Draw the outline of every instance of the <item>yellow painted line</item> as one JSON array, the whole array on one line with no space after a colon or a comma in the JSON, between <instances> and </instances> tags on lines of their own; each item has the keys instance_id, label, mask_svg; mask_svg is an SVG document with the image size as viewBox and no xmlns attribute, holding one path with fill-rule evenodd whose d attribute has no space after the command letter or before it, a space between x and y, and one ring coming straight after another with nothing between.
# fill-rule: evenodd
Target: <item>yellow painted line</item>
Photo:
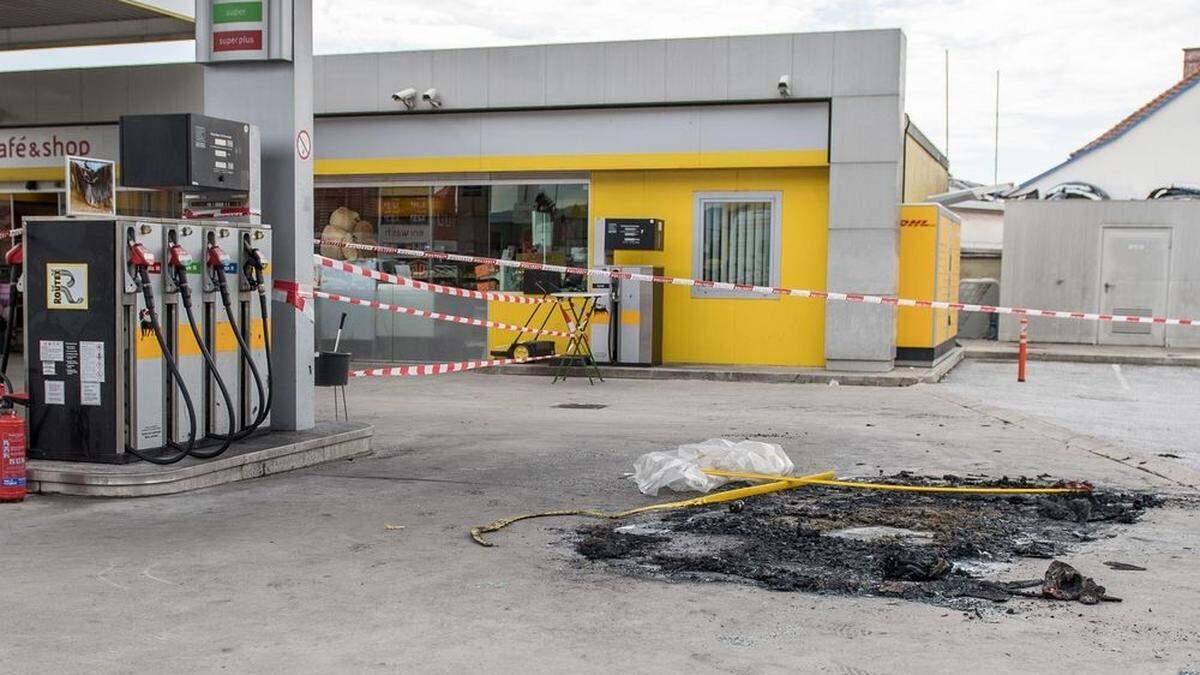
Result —
<instances>
[{"instance_id":1,"label":"yellow painted line","mask_svg":"<svg viewBox=\"0 0 1200 675\"><path fill-rule=\"evenodd\" d=\"M620 321L622 325L628 325L640 323L640 313L636 310L625 310L621 312Z\"/></svg>"},{"instance_id":2,"label":"yellow painted line","mask_svg":"<svg viewBox=\"0 0 1200 675\"><path fill-rule=\"evenodd\" d=\"M250 336L248 343L251 350L256 350L265 349L265 339L264 322L261 320L254 320L251 325Z\"/></svg>"},{"instance_id":3,"label":"yellow painted line","mask_svg":"<svg viewBox=\"0 0 1200 675\"><path fill-rule=\"evenodd\" d=\"M143 334L139 328L135 344L135 351L138 360L162 359L162 352L153 333ZM216 324L215 348L214 353L226 353L238 351L237 341L230 324L224 320ZM179 356L200 356L199 346L186 322L178 326L178 346ZM265 348L264 322L256 319L252 326L249 344L252 350L260 350Z\"/></svg>"},{"instance_id":4,"label":"yellow painted line","mask_svg":"<svg viewBox=\"0 0 1200 675\"><path fill-rule=\"evenodd\" d=\"M179 357L192 357L201 355L199 344L192 333L188 323L181 323L177 328L178 342L177 348ZM198 326L202 332L204 327Z\"/></svg>"},{"instance_id":5,"label":"yellow painted line","mask_svg":"<svg viewBox=\"0 0 1200 675\"><path fill-rule=\"evenodd\" d=\"M828 166L828 153L824 148L798 150L729 151L721 152L562 154L530 155L391 157L343 159L316 159L313 172L320 175L510 171L613 170L705 168L811 167Z\"/></svg>"},{"instance_id":6,"label":"yellow painted line","mask_svg":"<svg viewBox=\"0 0 1200 675\"><path fill-rule=\"evenodd\" d=\"M233 352L238 350L236 338L230 323L226 321L220 321L216 323L215 338L215 347L214 352Z\"/></svg>"},{"instance_id":7,"label":"yellow painted line","mask_svg":"<svg viewBox=\"0 0 1200 675\"><path fill-rule=\"evenodd\" d=\"M138 360L162 359L162 351L153 332L143 331L138 327L134 327L138 334L135 341L135 352Z\"/></svg>"},{"instance_id":8,"label":"yellow painted line","mask_svg":"<svg viewBox=\"0 0 1200 675\"><path fill-rule=\"evenodd\" d=\"M5 181L63 181L65 171L63 167L29 167L27 168L4 168L0 169L0 180Z\"/></svg>"}]
</instances>

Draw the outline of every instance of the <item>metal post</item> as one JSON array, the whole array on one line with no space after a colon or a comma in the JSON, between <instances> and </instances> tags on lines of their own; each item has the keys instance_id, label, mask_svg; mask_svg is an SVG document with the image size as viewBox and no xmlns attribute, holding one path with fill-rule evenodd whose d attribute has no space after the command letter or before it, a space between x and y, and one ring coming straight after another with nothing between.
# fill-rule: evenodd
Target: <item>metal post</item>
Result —
<instances>
[{"instance_id":1,"label":"metal post","mask_svg":"<svg viewBox=\"0 0 1200 675\"><path fill-rule=\"evenodd\" d=\"M312 28L312 0L275 0L264 4L264 16L271 19L265 30L272 53L268 60L228 61L211 56L208 48L213 38L212 0L197 1L197 59L204 63L204 113L254 124L261 131L262 221L273 226L273 278L305 285L312 285L313 187L312 138L313 121ZM286 302L275 301L272 313L272 359L275 375L271 422L274 429L303 430L314 426L314 379L313 374L314 326Z\"/></svg>"},{"instance_id":2,"label":"metal post","mask_svg":"<svg viewBox=\"0 0 1200 675\"><path fill-rule=\"evenodd\" d=\"M1026 369L1028 349L1028 317L1020 316L1020 326L1018 356L1018 371L1017 382L1026 382Z\"/></svg>"}]
</instances>

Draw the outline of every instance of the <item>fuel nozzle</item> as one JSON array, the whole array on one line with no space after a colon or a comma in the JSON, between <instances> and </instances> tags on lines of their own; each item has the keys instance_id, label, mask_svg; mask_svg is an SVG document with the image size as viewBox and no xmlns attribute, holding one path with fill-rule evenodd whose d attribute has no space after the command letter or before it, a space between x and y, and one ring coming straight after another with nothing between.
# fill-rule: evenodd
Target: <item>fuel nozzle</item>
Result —
<instances>
[{"instance_id":1,"label":"fuel nozzle","mask_svg":"<svg viewBox=\"0 0 1200 675\"><path fill-rule=\"evenodd\" d=\"M190 288L187 278L188 266L194 261L187 250L177 242L173 241L168 244L168 257L167 264L169 272L174 283L185 302L190 301Z\"/></svg>"},{"instance_id":2,"label":"fuel nozzle","mask_svg":"<svg viewBox=\"0 0 1200 675\"><path fill-rule=\"evenodd\" d=\"M149 289L149 268L156 263L154 255L147 250L144 245L134 239L131 233L128 245L129 251L128 260L138 284L144 289Z\"/></svg>"},{"instance_id":3,"label":"fuel nozzle","mask_svg":"<svg viewBox=\"0 0 1200 675\"><path fill-rule=\"evenodd\" d=\"M216 242L215 238L210 232L207 250L207 257L206 264L208 268L210 277L217 286L223 296L228 296L228 288L225 269L227 264L230 262L230 258Z\"/></svg>"},{"instance_id":4,"label":"fuel nozzle","mask_svg":"<svg viewBox=\"0 0 1200 675\"><path fill-rule=\"evenodd\" d=\"M12 246L5 254L5 264L9 266L20 266L23 262L23 244L17 243Z\"/></svg>"},{"instance_id":5,"label":"fuel nozzle","mask_svg":"<svg viewBox=\"0 0 1200 675\"><path fill-rule=\"evenodd\" d=\"M265 293L265 285L264 281L265 269L267 263L259 248L252 246L249 234L244 234L242 244L246 259L242 274L250 288L257 290L259 294Z\"/></svg>"}]
</instances>

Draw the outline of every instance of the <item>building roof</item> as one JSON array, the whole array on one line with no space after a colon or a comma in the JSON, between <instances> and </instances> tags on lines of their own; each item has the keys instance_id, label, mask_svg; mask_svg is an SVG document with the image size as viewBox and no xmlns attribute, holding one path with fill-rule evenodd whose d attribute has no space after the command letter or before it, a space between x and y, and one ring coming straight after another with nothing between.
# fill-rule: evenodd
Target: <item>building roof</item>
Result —
<instances>
[{"instance_id":1,"label":"building roof","mask_svg":"<svg viewBox=\"0 0 1200 675\"><path fill-rule=\"evenodd\" d=\"M139 0L92 0L72 2L47 2L43 0L6 0L0 4L0 50L17 50L194 38L194 25L191 18Z\"/></svg>"},{"instance_id":2,"label":"building roof","mask_svg":"<svg viewBox=\"0 0 1200 675\"><path fill-rule=\"evenodd\" d=\"M1183 79L1125 118L1096 138L1071 154L1072 158L1100 147L1118 138L1156 112L1168 103L1193 86L1200 82L1200 70Z\"/></svg>"},{"instance_id":3,"label":"building roof","mask_svg":"<svg viewBox=\"0 0 1200 675\"><path fill-rule=\"evenodd\" d=\"M1200 83L1200 70L1184 78L1090 142L1070 154L1068 159L1044 171L1020 184L1019 188L1025 188L1082 157L1118 139L1184 93Z\"/></svg>"}]
</instances>

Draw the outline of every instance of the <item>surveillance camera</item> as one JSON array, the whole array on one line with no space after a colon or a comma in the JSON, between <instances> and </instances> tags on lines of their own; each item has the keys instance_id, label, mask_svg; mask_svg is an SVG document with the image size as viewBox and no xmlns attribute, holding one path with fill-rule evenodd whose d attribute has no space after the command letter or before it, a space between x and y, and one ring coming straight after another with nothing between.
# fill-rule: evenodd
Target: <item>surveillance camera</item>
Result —
<instances>
[{"instance_id":1,"label":"surveillance camera","mask_svg":"<svg viewBox=\"0 0 1200 675\"><path fill-rule=\"evenodd\" d=\"M790 75L782 75L779 80L777 86L779 95L785 97L791 96L791 90Z\"/></svg>"},{"instance_id":2,"label":"surveillance camera","mask_svg":"<svg viewBox=\"0 0 1200 675\"><path fill-rule=\"evenodd\" d=\"M422 93L422 100L430 104L431 107L438 108L442 105L438 92L436 88L430 88Z\"/></svg>"},{"instance_id":3,"label":"surveillance camera","mask_svg":"<svg viewBox=\"0 0 1200 675\"><path fill-rule=\"evenodd\" d=\"M391 98L395 101L401 102L407 109L411 109L415 106L417 91L411 87L392 93Z\"/></svg>"}]
</instances>

